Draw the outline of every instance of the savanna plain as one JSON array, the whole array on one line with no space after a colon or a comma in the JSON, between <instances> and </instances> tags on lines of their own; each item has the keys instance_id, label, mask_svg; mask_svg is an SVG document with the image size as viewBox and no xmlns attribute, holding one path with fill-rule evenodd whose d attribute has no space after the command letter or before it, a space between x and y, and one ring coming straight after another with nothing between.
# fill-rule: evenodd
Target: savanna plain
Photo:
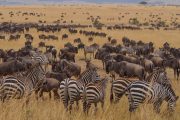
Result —
<instances>
[{"instance_id":1,"label":"savanna plain","mask_svg":"<svg viewBox=\"0 0 180 120\"><path fill-rule=\"evenodd\" d=\"M142 24L151 22L159 20L164 21L169 25L174 21L180 24L180 7L174 6L153 6L131 5L120 5L98 4L100 5L92 4L80 5L46 5L24 6L0 6L0 23L4 22L23 23L55 24L61 24L66 25L71 24L92 25L92 18L98 18L100 23L104 24L106 26L113 26L118 24L130 25L130 19L134 19L134 21ZM28 105L24 107L25 98L20 100L11 100L4 103L0 103L0 120L126 120L130 119L130 114L128 108L128 100L126 96L122 98L119 103L115 104L110 104L109 98L110 94L110 81L107 88L106 93L105 106L103 111L100 105L98 106L98 110L95 115L93 111L94 106L92 106L89 115L84 115L82 108L82 104L80 101L80 107L77 111L75 104L71 114L65 110L64 106L60 100L49 99L48 94L44 94L44 100L36 100L34 96L32 96ZM157 29L153 30L147 29L145 28L149 26L147 24L140 30L130 30L126 29L122 30L108 30L105 26L98 30L94 27L81 28L77 28L77 30L83 30L92 31L103 32L117 40L117 44L122 44L122 37L126 36L127 37L134 40L141 40L144 42L148 42L152 41L156 48L162 47L164 42L168 42L173 47L180 48L180 29L171 30ZM52 34L58 36L59 40L45 40L46 45L54 45L58 50L64 47L64 43L70 42L76 46L78 45L72 41L77 38L81 38L82 42L86 45L90 45L94 43L101 45L108 42L108 37L105 38L96 36L92 42L89 42L88 37L81 34L70 34L67 29L63 29L59 32L52 33L50 32L48 33L38 32L34 29L30 29L27 33L31 34L34 38L33 42L33 46L38 47L39 42L44 41L39 39L39 34L44 34L48 35ZM153 110L152 105L142 105L136 112L131 115L131 119L136 120L180 120L180 101L177 101L177 106L173 116L169 117L166 114L166 110L167 104L163 103L160 114L156 114ZM0 33L2 35L6 36L6 40L0 40L0 48L8 50L9 49L13 49L17 50L23 46L24 46L25 38L23 37L25 33L21 33L20 39L16 41L8 41L9 34L4 33ZM172 82L174 88L177 95L180 95L180 82L175 79L172 68L167 70L168 76ZM80 50L76 57L76 62L81 66L84 71L85 68L85 61L81 60L84 58L83 50ZM98 60L92 59L93 63L98 66L98 73L102 76L109 76L102 68L102 63ZM68 34L69 37L65 40L61 39L63 34ZM22 15L22 13L35 13L35 16L27 15ZM12 11L14 14L12 17L9 13Z\"/></svg>"}]
</instances>

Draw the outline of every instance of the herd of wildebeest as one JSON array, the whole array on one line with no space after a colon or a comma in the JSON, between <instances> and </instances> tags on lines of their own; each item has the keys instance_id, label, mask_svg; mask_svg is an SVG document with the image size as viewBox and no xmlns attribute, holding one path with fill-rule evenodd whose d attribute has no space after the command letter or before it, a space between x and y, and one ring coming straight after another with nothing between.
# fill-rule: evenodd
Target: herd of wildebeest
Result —
<instances>
[{"instance_id":1,"label":"herd of wildebeest","mask_svg":"<svg viewBox=\"0 0 180 120\"><path fill-rule=\"evenodd\" d=\"M166 70L168 67L174 71L174 76L178 81L180 72L180 49L172 47L169 43L165 42L161 48L156 49L153 42L146 43L140 40L141 41L132 40L127 37L122 38L122 44L119 44L117 40L107 35L106 33L102 32L87 31L82 29L90 26L78 25L42 25L31 23L26 24L2 23L0 26L0 32L2 33L9 34L9 40L18 40L23 33L26 40L24 46L18 50L11 49L9 50L0 49L0 59L1 57L0 72L1 77L0 82L0 99L4 102L10 99L19 99L25 97L29 98L28 96L34 92L37 99L43 98L43 93L48 91L50 99L52 91L54 95L54 99L62 101L66 109L70 111L72 110L72 105L76 102L78 107L79 100L82 100L83 104L83 111L87 113L92 103L95 105L95 110L97 110L97 103L101 103L103 108L107 90L106 89L107 83L111 84L110 99L112 103L117 103L124 94L128 96L129 104L129 111L132 112L138 107L140 103L152 103L156 112L160 112L160 107L163 101L168 102L168 109L171 112L175 110L176 102L178 98L175 93L170 79L167 75ZM96 43L86 46L80 38L74 39L74 44L68 42L68 34L63 34L61 39L66 40L67 42L62 49L58 50L59 49L52 45L46 45L46 40L59 40L60 38L54 35L46 35L46 33L51 32L53 33L61 31L61 29L68 29L70 34L79 34L87 36L89 42L94 41L95 37L100 37L107 38L107 42L101 46ZM34 40L34 36L28 33L30 29L37 29L37 32L44 33L39 35L40 42L38 47L34 47L32 44ZM102 61L103 70L111 76L103 78L98 74L100 68L91 61L95 59ZM86 68L82 73L81 65L77 64L76 57L79 51L84 53L84 60L86 64ZM4 35L0 35L0 39L6 39ZM75 29L80 27L82 30ZM44 47L45 51L40 50Z\"/></svg>"}]
</instances>

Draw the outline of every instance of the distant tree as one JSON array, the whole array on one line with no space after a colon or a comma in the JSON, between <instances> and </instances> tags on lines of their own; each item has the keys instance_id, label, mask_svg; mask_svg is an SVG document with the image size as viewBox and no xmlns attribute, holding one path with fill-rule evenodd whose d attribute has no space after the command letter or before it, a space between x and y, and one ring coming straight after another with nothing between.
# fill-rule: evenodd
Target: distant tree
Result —
<instances>
[{"instance_id":1,"label":"distant tree","mask_svg":"<svg viewBox=\"0 0 180 120\"><path fill-rule=\"evenodd\" d=\"M141 1L141 2L138 3L140 4L145 5L149 4L145 1Z\"/></svg>"}]
</instances>

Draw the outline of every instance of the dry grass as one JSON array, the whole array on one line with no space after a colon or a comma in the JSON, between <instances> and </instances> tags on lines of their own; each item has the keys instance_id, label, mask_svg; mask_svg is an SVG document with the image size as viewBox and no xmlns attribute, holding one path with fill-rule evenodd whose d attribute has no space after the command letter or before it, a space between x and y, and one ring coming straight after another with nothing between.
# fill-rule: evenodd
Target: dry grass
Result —
<instances>
[{"instance_id":1,"label":"dry grass","mask_svg":"<svg viewBox=\"0 0 180 120\"><path fill-rule=\"evenodd\" d=\"M37 22L40 20L45 20L49 23L61 18L61 13L66 12L67 14L64 18L69 24L72 19L77 25L78 23L85 24L91 24L91 22L86 18L92 15L93 17L100 16L102 23L110 25L121 23L127 24L129 17L136 17L142 22L146 16L149 20L149 14L161 14L162 19L167 19L167 21L170 21L172 15L176 14L180 11L180 7L149 7L130 5L132 6L122 5L104 5L100 6L96 5L60 5L58 6L16 6L10 7L8 6L4 7L0 6L0 12L4 14L0 17L0 22L5 22L9 21L21 23L28 22ZM107 92L107 98L106 98L104 111L103 112L99 105L98 113L95 116L93 112L93 106L89 115L90 116L85 116L82 111L82 104L80 104L80 109L77 111L75 106L71 115L65 111L61 101L48 100L48 96L45 96L46 100L44 101L36 101L33 96L28 106L23 107L24 100L14 100L4 103L0 105L0 120L26 120L56 120L58 119L67 120L71 119L76 120L85 120L83 119L92 120L101 120L99 119L108 120L116 120L121 119L126 120L130 119L130 115L128 111L128 104L126 96L119 103L115 105L111 105L109 101L110 85L109 82ZM176 47L180 47L180 35L178 30L170 31L157 30L153 31L149 30L133 31L124 30L110 31L103 29L102 31L107 33L109 37L110 36L117 39L120 44L123 36L127 36L131 39L138 40L142 40L146 42L150 41L154 42L157 48L161 46L165 41L169 42L172 46ZM147 105L143 106L132 116L134 120L164 120L169 119L176 120L180 119L180 103L178 100L176 110L172 118L167 117L165 113L166 105L167 104L163 104L162 108L162 112L159 116L152 111L152 105ZM88 41L88 37L78 34L73 35L69 35L68 40L48 41L45 43L55 45L59 49L63 47L64 43L69 42L73 42L74 39L80 37L87 45L91 44L95 42L101 45L106 42L107 42L107 38L94 37L94 42L90 43ZM18 49L24 45L25 40L22 34L21 40L15 41L10 42L1 40L0 43L0 48L7 49ZM8 14L11 11L33 12L47 14L43 17L26 16L27 17L18 16L10 18ZM168 70L168 75L173 82L173 86L177 94L180 95L180 83L174 79L172 70ZM38 37L39 33L37 33L34 29L29 32L34 36L34 40L33 45L37 47L40 41ZM83 56L83 52L80 51L76 59L77 63L81 65L84 70L85 62L80 60ZM102 68L101 62L97 60L92 61L100 68L99 72L102 77L106 75ZM118 16L121 16L128 12L131 13L119 22ZM61 39L61 35L68 32L67 30L63 30L59 33L54 33ZM98 31L93 28L89 28L85 30L91 30ZM106 20L110 18L115 18L112 21ZM25 22L25 17L30 18ZM85 14L89 12L89 15ZM1 19L2 17L5 19ZM6 35L7 37L10 35Z\"/></svg>"}]
</instances>

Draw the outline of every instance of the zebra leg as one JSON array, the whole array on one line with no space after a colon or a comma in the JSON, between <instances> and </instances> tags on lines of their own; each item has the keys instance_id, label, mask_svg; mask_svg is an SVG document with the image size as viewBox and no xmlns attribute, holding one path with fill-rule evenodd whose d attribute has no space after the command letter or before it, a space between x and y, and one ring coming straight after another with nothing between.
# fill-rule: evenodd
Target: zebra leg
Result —
<instances>
[{"instance_id":1,"label":"zebra leg","mask_svg":"<svg viewBox=\"0 0 180 120\"><path fill-rule=\"evenodd\" d=\"M76 104L76 109L79 110L79 101L77 99Z\"/></svg>"},{"instance_id":2,"label":"zebra leg","mask_svg":"<svg viewBox=\"0 0 180 120\"><path fill-rule=\"evenodd\" d=\"M85 101L83 103L83 110L86 115L88 115L89 109L91 105L92 104L90 104Z\"/></svg>"},{"instance_id":3,"label":"zebra leg","mask_svg":"<svg viewBox=\"0 0 180 120\"><path fill-rule=\"evenodd\" d=\"M84 101L83 104L83 109L84 113L86 113L87 105L86 101Z\"/></svg>"},{"instance_id":4,"label":"zebra leg","mask_svg":"<svg viewBox=\"0 0 180 120\"><path fill-rule=\"evenodd\" d=\"M64 105L66 109L67 112L68 110L68 102L70 101L66 100L64 101Z\"/></svg>"},{"instance_id":5,"label":"zebra leg","mask_svg":"<svg viewBox=\"0 0 180 120\"><path fill-rule=\"evenodd\" d=\"M124 94L115 94L115 96L114 103L117 104L120 100L123 95Z\"/></svg>"},{"instance_id":6,"label":"zebra leg","mask_svg":"<svg viewBox=\"0 0 180 120\"><path fill-rule=\"evenodd\" d=\"M89 102L87 105L87 115L88 115L90 107L91 107L91 104Z\"/></svg>"},{"instance_id":7,"label":"zebra leg","mask_svg":"<svg viewBox=\"0 0 180 120\"><path fill-rule=\"evenodd\" d=\"M162 100L160 100L156 101L153 105L154 109L156 113L160 113L160 107L162 103Z\"/></svg>"},{"instance_id":8,"label":"zebra leg","mask_svg":"<svg viewBox=\"0 0 180 120\"><path fill-rule=\"evenodd\" d=\"M95 107L94 114L96 115L98 108L97 107L97 103L95 101L94 105Z\"/></svg>"},{"instance_id":9,"label":"zebra leg","mask_svg":"<svg viewBox=\"0 0 180 120\"><path fill-rule=\"evenodd\" d=\"M139 103L136 103L135 105L135 103L130 92L129 92L128 96L129 106L129 111L130 113L135 111L136 107L137 108Z\"/></svg>"},{"instance_id":10,"label":"zebra leg","mask_svg":"<svg viewBox=\"0 0 180 120\"><path fill-rule=\"evenodd\" d=\"M73 103L74 105L74 100L70 100L70 102L69 109L71 115L72 107Z\"/></svg>"}]
</instances>

